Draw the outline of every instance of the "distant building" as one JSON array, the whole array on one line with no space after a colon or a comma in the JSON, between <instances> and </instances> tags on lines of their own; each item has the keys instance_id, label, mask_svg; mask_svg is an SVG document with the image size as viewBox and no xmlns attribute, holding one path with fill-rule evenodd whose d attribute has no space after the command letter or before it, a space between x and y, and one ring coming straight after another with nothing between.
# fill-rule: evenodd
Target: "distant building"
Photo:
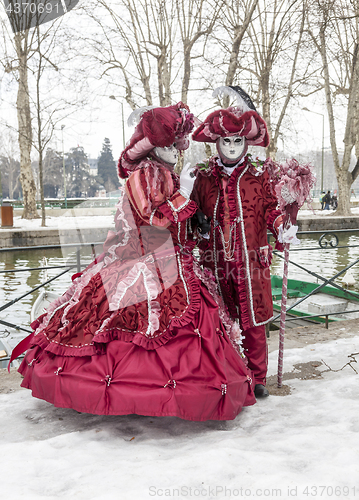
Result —
<instances>
[{"instance_id":1,"label":"distant building","mask_svg":"<svg viewBox=\"0 0 359 500\"><path fill-rule=\"evenodd\" d=\"M96 189L95 197L103 198L107 197L106 189L101 185L97 191Z\"/></svg>"},{"instance_id":2,"label":"distant building","mask_svg":"<svg viewBox=\"0 0 359 500\"><path fill-rule=\"evenodd\" d=\"M98 175L98 159L93 159L89 158L88 160L89 170L89 174L94 177Z\"/></svg>"}]
</instances>

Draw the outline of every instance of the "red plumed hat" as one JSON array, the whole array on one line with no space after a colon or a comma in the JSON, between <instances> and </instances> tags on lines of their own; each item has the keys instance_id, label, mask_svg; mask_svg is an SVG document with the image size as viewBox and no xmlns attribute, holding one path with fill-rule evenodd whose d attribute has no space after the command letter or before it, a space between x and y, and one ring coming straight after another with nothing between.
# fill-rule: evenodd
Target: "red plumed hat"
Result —
<instances>
[{"instance_id":1,"label":"red plumed hat","mask_svg":"<svg viewBox=\"0 0 359 500\"><path fill-rule=\"evenodd\" d=\"M262 146L267 147L269 143L269 137L266 124L256 110L250 98L239 86L235 87L220 87L214 91L213 96L224 95L229 95L237 97L237 106L217 110L211 113L197 129L192 133L192 139L199 142L207 142L212 143L216 142L219 137L226 137L236 135L245 137L248 145Z\"/></svg>"},{"instance_id":2,"label":"red plumed hat","mask_svg":"<svg viewBox=\"0 0 359 500\"><path fill-rule=\"evenodd\" d=\"M194 117L189 111L188 106L180 102L175 105L164 107L156 107L137 110L129 117L129 124L133 124L133 120L139 120L134 132L128 144L122 153L118 165L118 173L121 179L128 177L130 171L134 170L140 160L147 156L155 147L166 147L176 143L177 149L182 150L187 149L189 145L188 135L192 131L194 123Z\"/></svg>"}]
</instances>

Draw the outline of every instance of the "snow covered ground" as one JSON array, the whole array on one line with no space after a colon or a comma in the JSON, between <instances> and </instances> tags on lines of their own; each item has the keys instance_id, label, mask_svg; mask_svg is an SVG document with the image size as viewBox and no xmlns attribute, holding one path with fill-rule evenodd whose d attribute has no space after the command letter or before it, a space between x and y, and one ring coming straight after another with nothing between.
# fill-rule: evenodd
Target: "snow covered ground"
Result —
<instances>
[{"instance_id":1,"label":"snow covered ground","mask_svg":"<svg viewBox=\"0 0 359 500\"><path fill-rule=\"evenodd\" d=\"M114 216L108 208L110 215L100 215L78 216L74 217L68 216L46 216L46 227L54 229L67 229L76 228L105 227L114 227ZM41 218L30 220L21 219L21 216L15 216L13 220L13 228L20 228L24 230L35 230L41 228Z\"/></svg>"},{"instance_id":2,"label":"snow covered ground","mask_svg":"<svg viewBox=\"0 0 359 500\"><path fill-rule=\"evenodd\" d=\"M301 209L299 213L299 217L305 216L306 217L321 216L331 216L335 215L335 211L331 210L333 209L328 210L314 209L316 210L305 209ZM351 211L353 215L359 215L359 207L352 207Z\"/></svg>"},{"instance_id":3,"label":"snow covered ground","mask_svg":"<svg viewBox=\"0 0 359 500\"><path fill-rule=\"evenodd\" d=\"M48 403L32 398L29 391L21 390L7 394L0 394L1 498L36 500L40 499L135 500L168 498L181 499L201 498L212 499L257 498L310 499L359 499L359 376L349 365L340 371L331 371L323 364L316 369L323 375L310 380L291 379L284 382L291 387L291 394L286 396L271 396L242 411L234 421L195 423L173 418L157 418L133 415L113 417L80 414L72 410L55 408ZM359 336L285 351L285 372L291 372L296 364L322 360L334 370L340 369L349 361L348 354L359 353ZM68 217L46 217L47 227L94 227L94 216L81 216L72 220ZM41 219L27 221L14 217L14 227L26 229L40 228ZM96 216L96 227L113 227L113 215ZM277 373L277 351L271 353L269 375ZM316 216L332 215L333 211L315 210ZM302 210L300 215L311 216L311 210ZM351 365L359 372L358 362ZM359 208L354 208L352 214L359 214Z\"/></svg>"},{"instance_id":4,"label":"snow covered ground","mask_svg":"<svg viewBox=\"0 0 359 500\"><path fill-rule=\"evenodd\" d=\"M1 477L1 498L17 500L58 499L140 500L154 498L181 498L232 499L236 498L359 499L359 376L349 365L339 371L331 371L323 364L317 368L321 373L312 380L292 379L286 382L291 388L291 394L286 396L271 396L242 411L234 421L194 423L174 418L156 418L132 415L114 417L94 416L56 408L45 402L32 398L29 391L23 390L0 395ZM285 350L284 372L291 372L296 364L322 360L333 370L341 369L350 359L348 355L359 352L359 336ZM270 374L276 374L277 356L277 351L270 353ZM359 372L358 363L351 364Z\"/></svg>"},{"instance_id":5,"label":"snow covered ground","mask_svg":"<svg viewBox=\"0 0 359 500\"><path fill-rule=\"evenodd\" d=\"M112 212L115 210L108 207L109 215L90 215L86 216L84 215L73 217L71 217L69 213L67 216L46 216L46 226L54 229L59 228L63 229L80 227L81 228L86 228L93 227L95 222L96 227L106 227L110 228L114 226L114 215ZM34 230L41 227L41 219L27 220L23 219L19 216L14 216L14 227L23 229L24 230ZM314 210L314 211L307 209L301 209L299 215L301 217L326 216L332 216L335 212L332 210ZM352 215L359 215L359 206L352 209Z\"/></svg>"}]
</instances>

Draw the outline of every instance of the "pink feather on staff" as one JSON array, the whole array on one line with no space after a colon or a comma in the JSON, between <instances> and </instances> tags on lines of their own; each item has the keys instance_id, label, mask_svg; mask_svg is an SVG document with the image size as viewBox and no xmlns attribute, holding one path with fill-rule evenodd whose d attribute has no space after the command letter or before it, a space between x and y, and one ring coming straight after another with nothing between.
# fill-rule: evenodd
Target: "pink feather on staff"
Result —
<instances>
[{"instance_id":1,"label":"pink feather on staff","mask_svg":"<svg viewBox=\"0 0 359 500\"><path fill-rule=\"evenodd\" d=\"M313 167L310 163L300 164L296 159L291 159L282 164L279 164L270 160L266 162L274 184L274 190L277 196L279 204L279 209L286 213L285 223L290 219L291 224L295 224L297 216L298 210L303 206L304 202L311 203L312 199L310 191L317 180L313 171Z\"/></svg>"}]
</instances>

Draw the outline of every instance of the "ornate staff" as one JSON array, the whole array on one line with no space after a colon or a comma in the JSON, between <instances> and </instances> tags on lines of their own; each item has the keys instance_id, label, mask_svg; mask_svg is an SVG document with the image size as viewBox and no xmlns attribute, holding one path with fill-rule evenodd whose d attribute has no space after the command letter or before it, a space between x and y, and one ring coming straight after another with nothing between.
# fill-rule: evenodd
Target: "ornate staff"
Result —
<instances>
[{"instance_id":1,"label":"ornate staff","mask_svg":"<svg viewBox=\"0 0 359 500\"><path fill-rule=\"evenodd\" d=\"M296 224L298 211L305 202L310 203L312 200L309 192L315 183L315 176L312 172L313 168L310 164L300 165L296 160L292 159L281 165L274 173L273 179L275 184L274 187L279 203L279 208L284 212L284 219L282 224L279 228L279 232L278 241L284 244L284 268L282 286L282 294L279 337L278 371L277 380L277 386L282 388L283 360L284 340L286 313L288 271L289 251L290 243L298 244L299 240L295 237L298 227Z\"/></svg>"}]
</instances>

